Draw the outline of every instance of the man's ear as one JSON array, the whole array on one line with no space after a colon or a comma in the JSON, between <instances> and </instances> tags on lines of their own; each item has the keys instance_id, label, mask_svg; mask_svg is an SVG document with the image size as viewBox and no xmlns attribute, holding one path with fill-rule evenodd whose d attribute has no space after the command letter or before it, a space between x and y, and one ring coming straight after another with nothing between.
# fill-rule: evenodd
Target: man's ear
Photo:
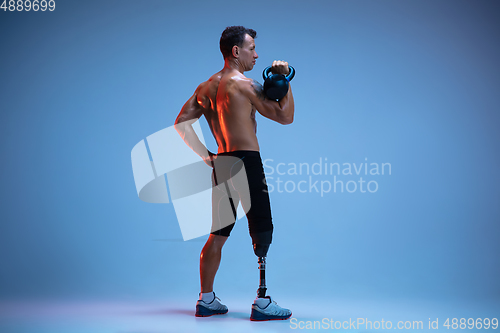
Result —
<instances>
[{"instance_id":1,"label":"man's ear","mask_svg":"<svg viewBox=\"0 0 500 333\"><path fill-rule=\"evenodd\" d=\"M239 48L237 45L234 45L232 49L232 53L233 57L238 58Z\"/></svg>"}]
</instances>

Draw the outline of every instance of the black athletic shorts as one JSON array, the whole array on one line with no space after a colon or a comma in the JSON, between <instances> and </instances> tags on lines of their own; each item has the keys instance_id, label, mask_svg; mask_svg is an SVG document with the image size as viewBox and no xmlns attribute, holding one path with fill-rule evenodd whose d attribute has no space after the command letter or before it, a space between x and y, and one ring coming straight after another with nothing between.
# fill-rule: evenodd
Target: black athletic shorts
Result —
<instances>
[{"instance_id":1,"label":"black athletic shorts","mask_svg":"<svg viewBox=\"0 0 500 333\"><path fill-rule=\"evenodd\" d=\"M250 235L262 232L273 230L272 220L269 196L261 157L259 151L241 151L227 152L218 154L214 164L214 169L212 173L212 234L216 235L229 236L236 220L236 209L240 203L247 216ZM243 164L246 176L243 179L240 172ZM225 158L225 156L230 156L233 158Z\"/></svg>"}]
</instances>

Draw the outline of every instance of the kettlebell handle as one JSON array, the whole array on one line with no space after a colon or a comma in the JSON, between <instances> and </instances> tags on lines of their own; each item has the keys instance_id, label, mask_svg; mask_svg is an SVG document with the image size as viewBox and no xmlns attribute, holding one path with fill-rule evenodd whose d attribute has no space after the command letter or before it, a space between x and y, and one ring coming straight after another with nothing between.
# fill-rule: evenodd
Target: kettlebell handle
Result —
<instances>
[{"instance_id":1,"label":"kettlebell handle","mask_svg":"<svg viewBox=\"0 0 500 333\"><path fill-rule=\"evenodd\" d=\"M292 66L288 66L289 68L289 74L285 76L285 77L288 82L292 80L295 74L295 71L293 67ZM268 66L263 72L263 79L266 80L269 76L270 75L272 66ZM283 75L284 76L283 74L279 74L279 75Z\"/></svg>"}]
</instances>

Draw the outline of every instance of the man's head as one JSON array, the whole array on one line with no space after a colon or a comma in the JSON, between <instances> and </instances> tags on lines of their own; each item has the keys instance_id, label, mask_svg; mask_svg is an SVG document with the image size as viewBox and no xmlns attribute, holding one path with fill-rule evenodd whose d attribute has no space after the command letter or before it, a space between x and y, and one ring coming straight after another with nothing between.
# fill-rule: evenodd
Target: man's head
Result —
<instances>
[{"instance_id":1,"label":"man's head","mask_svg":"<svg viewBox=\"0 0 500 333\"><path fill-rule=\"evenodd\" d=\"M224 30L220 39L220 49L223 55L224 59L231 58L239 59L245 65L253 67L253 65L258 57L255 51L254 39L257 34L255 30L246 28L242 26L230 26Z\"/></svg>"}]
</instances>

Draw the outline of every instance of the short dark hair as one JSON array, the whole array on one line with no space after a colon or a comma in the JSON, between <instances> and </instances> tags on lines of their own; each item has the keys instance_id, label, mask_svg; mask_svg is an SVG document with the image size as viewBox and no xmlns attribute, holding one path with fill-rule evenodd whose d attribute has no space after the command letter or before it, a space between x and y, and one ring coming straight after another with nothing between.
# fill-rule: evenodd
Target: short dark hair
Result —
<instances>
[{"instance_id":1,"label":"short dark hair","mask_svg":"<svg viewBox=\"0 0 500 333\"><path fill-rule=\"evenodd\" d=\"M253 38L255 38L257 34L255 30L246 28L242 26L228 26L223 32L220 39L220 49L223 55L224 59L232 55L232 49L234 45L241 47L243 44L246 33Z\"/></svg>"}]
</instances>

